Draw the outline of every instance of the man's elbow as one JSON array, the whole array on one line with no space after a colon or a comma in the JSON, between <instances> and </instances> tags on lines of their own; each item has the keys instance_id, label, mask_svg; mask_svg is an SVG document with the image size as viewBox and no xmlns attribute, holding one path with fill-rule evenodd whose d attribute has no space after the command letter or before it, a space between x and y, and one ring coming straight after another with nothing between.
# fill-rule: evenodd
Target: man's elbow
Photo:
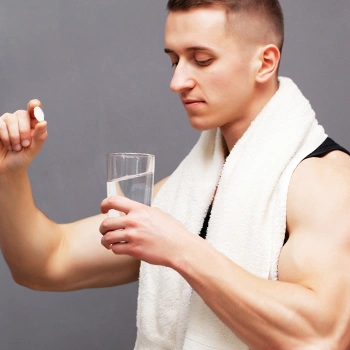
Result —
<instances>
[{"instance_id":1,"label":"man's elbow","mask_svg":"<svg viewBox=\"0 0 350 350\"><path fill-rule=\"evenodd\" d=\"M11 270L11 274L14 282L21 286L25 287L32 290L39 291L57 291L57 284L56 280L52 275L47 273L36 271L36 273L31 272L31 273L20 271L15 271Z\"/></svg>"},{"instance_id":2,"label":"man's elbow","mask_svg":"<svg viewBox=\"0 0 350 350\"><path fill-rule=\"evenodd\" d=\"M46 284L41 281L40 282L36 279L32 278L24 277L17 274L12 274L12 279L13 277L14 282L23 287L25 287L32 290L38 291L42 291L49 290L47 284Z\"/></svg>"}]
</instances>

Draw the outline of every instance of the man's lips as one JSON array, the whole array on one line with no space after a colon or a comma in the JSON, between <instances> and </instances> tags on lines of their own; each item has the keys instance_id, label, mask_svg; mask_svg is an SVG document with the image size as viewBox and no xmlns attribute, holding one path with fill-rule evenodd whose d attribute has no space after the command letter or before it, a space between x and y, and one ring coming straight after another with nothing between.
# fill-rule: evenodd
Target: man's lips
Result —
<instances>
[{"instance_id":1,"label":"man's lips","mask_svg":"<svg viewBox=\"0 0 350 350\"><path fill-rule=\"evenodd\" d=\"M205 101L204 100L186 99L182 99L182 103L183 103L185 107L197 106L197 105L205 103Z\"/></svg>"}]
</instances>

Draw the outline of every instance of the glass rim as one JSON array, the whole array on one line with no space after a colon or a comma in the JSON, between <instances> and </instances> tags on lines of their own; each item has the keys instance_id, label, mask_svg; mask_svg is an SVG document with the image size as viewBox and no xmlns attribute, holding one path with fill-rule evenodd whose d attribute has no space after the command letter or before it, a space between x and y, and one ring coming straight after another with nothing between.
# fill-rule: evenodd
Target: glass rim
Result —
<instances>
[{"instance_id":1,"label":"glass rim","mask_svg":"<svg viewBox=\"0 0 350 350\"><path fill-rule=\"evenodd\" d=\"M112 153L107 153L107 157L116 156L122 156L139 157L150 158L154 158L155 156L154 154L142 153L123 152L122 152L110 152Z\"/></svg>"}]
</instances>

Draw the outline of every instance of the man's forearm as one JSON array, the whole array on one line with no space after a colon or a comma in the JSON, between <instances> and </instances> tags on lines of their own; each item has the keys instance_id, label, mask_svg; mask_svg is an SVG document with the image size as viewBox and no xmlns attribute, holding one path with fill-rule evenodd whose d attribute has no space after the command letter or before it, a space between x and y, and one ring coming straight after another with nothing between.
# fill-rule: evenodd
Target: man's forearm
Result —
<instances>
[{"instance_id":1,"label":"man's forearm","mask_svg":"<svg viewBox=\"0 0 350 350\"><path fill-rule=\"evenodd\" d=\"M332 322L335 310L329 313L330 309L329 305L324 305L322 297L312 290L297 284L265 280L255 277L241 268L212 248L204 241L199 241L195 252L187 255L188 260L180 262L175 268L190 284L203 300L234 333L253 349L334 349L336 342L333 336L334 327L340 326ZM338 298L334 293L334 299ZM318 347L314 347L317 342Z\"/></svg>"},{"instance_id":2,"label":"man's forearm","mask_svg":"<svg viewBox=\"0 0 350 350\"><path fill-rule=\"evenodd\" d=\"M49 258L58 246L61 238L60 230L59 226L51 221L41 212L36 207L32 195L30 183L26 171L21 172L0 174L0 240L1 250L15 280L19 283L24 283L25 280L30 279L34 281L37 279L46 278L46 269L49 263Z\"/></svg>"}]
</instances>

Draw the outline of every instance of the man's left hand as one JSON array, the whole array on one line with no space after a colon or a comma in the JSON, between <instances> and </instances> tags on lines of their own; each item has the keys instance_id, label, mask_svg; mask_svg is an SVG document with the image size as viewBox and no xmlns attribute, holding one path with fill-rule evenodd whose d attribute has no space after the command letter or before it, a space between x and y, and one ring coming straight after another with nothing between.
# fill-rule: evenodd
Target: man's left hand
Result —
<instances>
[{"instance_id":1,"label":"man's left hand","mask_svg":"<svg viewBox=\"0 0 350 350\"><path fill-rule=\"evenodd\" d=\"M193 239L199 239L196 235L190 234L187 230L184 225L170 215L157 208L150 207L121 196L113 196L102 201L101 206L102 213L107 213L110 209L114 209L126 214L119 217L107 218L103 221L100 227L100 231L103 236L101 240L102 245L108 249L111 249L116 255L128 255L152 264L172 267L176 258L183 253L190 244Z\"/></svg>"}]
</instances>

